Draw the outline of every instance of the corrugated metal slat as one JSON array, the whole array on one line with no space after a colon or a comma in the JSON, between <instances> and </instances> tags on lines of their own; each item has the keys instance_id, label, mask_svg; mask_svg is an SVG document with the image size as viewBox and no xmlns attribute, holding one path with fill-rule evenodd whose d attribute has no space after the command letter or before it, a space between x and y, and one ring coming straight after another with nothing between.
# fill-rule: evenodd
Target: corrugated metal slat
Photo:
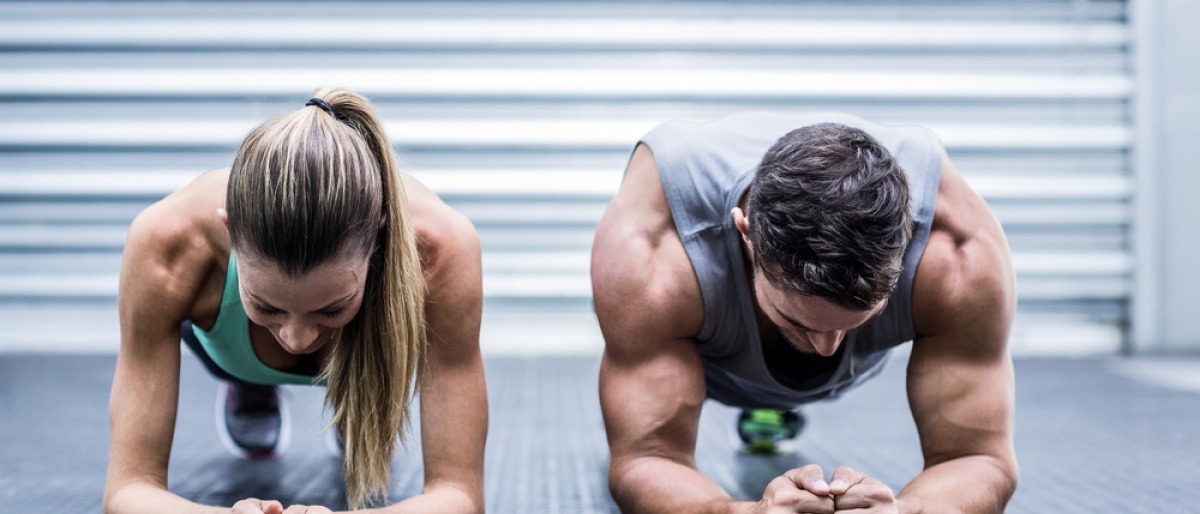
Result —
<instances>
[{"instance_id":1,"label":"corrugated metal slat","mask_svg":"<svg viewBox=\"0 0 1200 514\"><path fill-rule=\"evenodd\" d=\"M1022 316L1014 347L1054 344L1036 333L1107 334L1088 343L1112 351L1125 323L1133 266L1129 245L1132 195L1130 102L1137 89L1130 76L1126 3L1116 0L845 2L814 0L798 2L623 3L617 8L592 2L480 3L371 2L335 7L307 2L7 2L0 4L0 304L32 300L112 301L126 228L136 211L209 169L225 167L242 135L265 118L295 108L319 85L348 85L373 98L400 153L402 166L474 221L484 246L485 291L490 301L588 298L588 251L595 222L620 181L624 162L635 139L663 119L707 119L738 110L845 110L885 123L918 123L938 131L962 175L992 204L1013 245ZM1076 352L1081 342L1062 343Z\"/></svg>"}]
</instances>

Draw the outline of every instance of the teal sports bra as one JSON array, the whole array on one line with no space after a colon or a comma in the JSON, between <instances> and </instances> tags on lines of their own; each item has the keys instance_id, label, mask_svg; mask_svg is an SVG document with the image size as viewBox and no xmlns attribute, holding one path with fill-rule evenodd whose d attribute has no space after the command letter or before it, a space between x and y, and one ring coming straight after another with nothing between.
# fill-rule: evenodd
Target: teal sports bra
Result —
<instances>
[{"instance_id":1,"label":"teal sports bra","mask_svg":"<svg viewBox=\"0 0 1200 514\"><path fill-rule=\"evenodd\" d=\"M238 379L253 383L274 385L287 384L312 385L324 385L324 381L314 376L285 372L269 367L258 358L254 351L249 332L249 320L240 297L235 256L231 251L224 290L217 317L211 329L206 331L193 325L193 329L197 339L210 357L219 367Z\"/></svg>"}]
</instances>

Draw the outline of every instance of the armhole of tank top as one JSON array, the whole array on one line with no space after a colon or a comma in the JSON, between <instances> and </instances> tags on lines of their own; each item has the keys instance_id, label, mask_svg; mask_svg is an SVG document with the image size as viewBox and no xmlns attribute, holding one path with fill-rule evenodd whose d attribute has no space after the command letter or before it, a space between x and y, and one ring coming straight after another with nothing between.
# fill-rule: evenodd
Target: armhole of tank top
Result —
<instances>
[{"instance_id":1,"label":"armhole of tank top","mask_svg":"<svg viewBox=\"0 0 1200 514\"><path fill-rule=\"evenodd\" d=\"M218 306L218 310L214 320L213 324L209 330L205 330L199 327L194 327L194 329L204 336L201 341L206 342L217 334L222 334L226 329L225 325L228 323L229 311L227 304L231 303L231 293L235 299L240 302L240 295L237 290L236 262L233 251L231 252L226 269L226 275L222 292Z\"/></svg>"},{"instance_id":2,"label":"armhole of tank top","mask_svg":"<svg viewBox=\"0 0 1200 514\"><path fill-rule=\"evenodd\" d=\"M904 320L896 319L896 337L905 340L912 340L916 338L915 327L912 317L913 296L917 271L927 246L932 227L934 213L936 212L937 193L940 182L942 156L940 141L932 130L925 129L925 137L929 148L927 161L924 168L927 172L924 178L920 201L913 215L921 221L910 244L919 245L919 252L904 257L906 269L904 273L907 279L904 283L903 297L906 304L907 316L902 316Z\"/></svg>"}]
</instances>

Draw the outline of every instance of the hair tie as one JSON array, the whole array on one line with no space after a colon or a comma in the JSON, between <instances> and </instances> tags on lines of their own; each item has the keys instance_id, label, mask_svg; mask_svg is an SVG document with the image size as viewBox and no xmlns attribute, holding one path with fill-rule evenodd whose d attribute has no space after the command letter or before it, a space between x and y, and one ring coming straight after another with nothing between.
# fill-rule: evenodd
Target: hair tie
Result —
<instances>
[{"instance_id":1,"label":"hair tie","mask_svg":"<svg viewBox=\"0 0 1200 514\"><path fill-rule=\"evenodd\" d=\"M318 98L311 98L304 106L316 106L333 116L340 121L346 122L346 117L335 111L325 100Z\"/></svg>"}]
</instances>

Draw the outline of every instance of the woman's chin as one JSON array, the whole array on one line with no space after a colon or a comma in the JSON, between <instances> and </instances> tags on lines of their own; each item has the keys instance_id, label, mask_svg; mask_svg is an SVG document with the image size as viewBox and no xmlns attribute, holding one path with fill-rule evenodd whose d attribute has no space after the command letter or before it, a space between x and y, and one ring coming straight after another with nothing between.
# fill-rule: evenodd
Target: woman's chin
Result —
<instances>
[{"instance_id":1,"label":"woman's chin","mask_svg":"<svg viewBox=\"0 0 1200 514\"><path fill-rule=\"evenodd\" d=\"M282 345L283 349L288 353L292 355L299 356L310 355L320 350L323 345L319 344L314 344L302 347L293 347L285 345Z\"/></svg>"}]
</instances>

